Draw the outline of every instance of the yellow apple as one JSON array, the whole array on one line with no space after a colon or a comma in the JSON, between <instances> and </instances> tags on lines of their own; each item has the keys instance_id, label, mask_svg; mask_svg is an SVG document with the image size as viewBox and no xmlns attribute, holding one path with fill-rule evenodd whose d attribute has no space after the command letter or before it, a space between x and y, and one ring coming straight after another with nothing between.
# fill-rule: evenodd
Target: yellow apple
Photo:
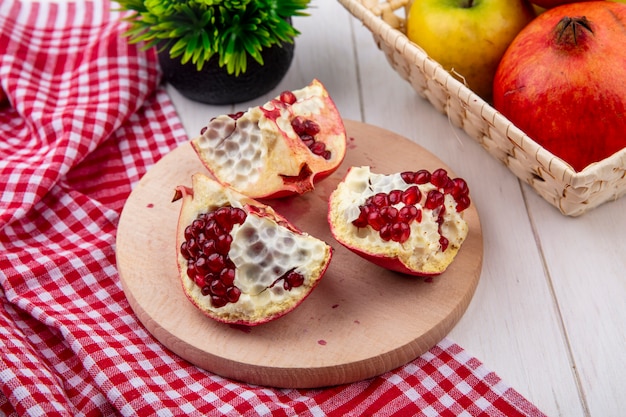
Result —
<instances>
[{"instance_id":1,"label":"yellow apple","mask_svg":"<svg viewBox=\"0 0 626 417\"><path fill-rule=\"evenodd\" d=\"M427 52L430 57L437 61L476 93L486 100L491 100L493 79L499 62L506 49L518 32L536 16L534 9L528 0L414 0L410 6L407 18L407 37Z\"/></svg>"}]
</instances>

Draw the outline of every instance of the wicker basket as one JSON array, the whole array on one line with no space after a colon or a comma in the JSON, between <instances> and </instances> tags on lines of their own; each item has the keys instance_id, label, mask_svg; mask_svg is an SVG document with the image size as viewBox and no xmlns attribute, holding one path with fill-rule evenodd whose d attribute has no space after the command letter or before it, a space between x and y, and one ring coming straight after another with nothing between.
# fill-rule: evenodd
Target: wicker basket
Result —
<instances>
[{"instance_id":1,"label":"wicker basket","mask_svg":"<svg viewBox=\"0 0 626 417\"><path fill-rule=\"evenodd\" d=\"M448 115L451 121L480 143L490 154L504 163L516 176L530 185L546 200L564 214L570 216L578 216L595 207L626 194L626 148L608 158L589 166L581 172L576 172L567 164L539 145L486 102L451 75L446 70L406 37L404 29L406 7L410 0L338 0L342 5L371 31L377 45L385 54L390 64L401 77L409 82L418 94L426 99L439 111Z\"/></svg>"}]
</instances>

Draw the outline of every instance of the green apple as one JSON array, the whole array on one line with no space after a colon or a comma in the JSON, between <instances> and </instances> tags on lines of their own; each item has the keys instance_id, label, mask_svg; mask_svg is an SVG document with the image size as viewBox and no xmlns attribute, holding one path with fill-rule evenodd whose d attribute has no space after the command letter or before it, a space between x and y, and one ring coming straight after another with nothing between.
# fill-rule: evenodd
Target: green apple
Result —
<instances>
[{"instance_id":1,"label":"green apple","mask_svg":"<svg viewBox=\"0 0 626 417\"><path fill-rule=\"evenodd\" d=\"M529 0L414 0L410 6L407 18L407 35L409 39L425 50L428 55L439 63L485 100L491 100L493 80L498 64L508 46L520 30L537 16Z\"/></svg>"}]
</instances>

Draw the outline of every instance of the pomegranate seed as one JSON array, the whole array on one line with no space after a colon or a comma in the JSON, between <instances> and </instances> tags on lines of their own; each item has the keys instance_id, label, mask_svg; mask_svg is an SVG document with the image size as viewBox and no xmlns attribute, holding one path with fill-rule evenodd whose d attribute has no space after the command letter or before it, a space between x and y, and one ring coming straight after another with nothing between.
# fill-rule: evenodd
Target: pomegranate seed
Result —
<instances>
[{"instance_id":1,"label":"pomegranate seed","mask_svg":"<svg viewBox=\"0 0 626 417\"><path fill-rule=\"evenodd\" d=\"M297 100L296 96L290 91L285 91L280 94L280 99L283 103L291 105L295 103Z\"/></svg>"},{"instance_id":2,"label":"pomegranate seed","mask_svg":"<svg viewBox=\"0 0 626 417\"><path fill-rule=\"evenodd\" d=\"M213 272L218 273L224 268L225 264L224 256L218 253L213 253L206 258L208 269L209 270Z\"/></svg>"},{"instance_id":3,"label":"pomegranate seed","mask_svg":"<svg viewBox=\"0 0 626 417\"><path fill-rule=\"evenodd\" d=\"M404 223L396 223L391 226L391 239L399 243L404 243L409 238L410 234L410 228L408 224Z\"/></svg>"},{"instance_id":4,"label":"pomegranate seed","mask_svg":"<svg viewBox=\"0 0 626 417\"><path fill-rule=\"evenodd\" d=\"M381 238L385 241L388 241L392 239L392 226L388 224L386 224L381 228L379 233Z\"/></svg>"},{"instance_id":5,"label":"pomegranate seed","mask_svg":"<svg viewBox=\"0 0 626 417\"><path fill-rule=\"evenodd\" d=\"M194 237L193 230L193 229L191 225L190 225L185 228L184 233L185 240L188 240Z\"/></svg>"},{"instance_id":6,"label":"pomegranate seed","mask_svg":"<svg viewBox=\"0 0 626 417\"><path fill-rule=\"evenodd\" d=\"M300 138L306 146L310 148L315 142L315 139L310 135L304 134L300 136Z\"/></svg>"},{"instance_id":7,"label":"pomegranate seed","mask_svg":"<svg viewBox=\"0 0 626 417\"><path fill-rule=\"evenodd\" d=\"M368 225L372 227L375 231L380 231L381 229L385 224L385 222L383 218L378 211L372 211L368 213Z\"/></svg>"},{"instance_id":8,"label":"pomegranate seed","mask_svg":"<svg viewBox=\"0 0 626 417\"><path fill-rule=\"evenodd\" d=\"M379 212L383 219L388 223L394 223L398 219L398 215L399 211L398 209L392 206L387 206L382 208L381 207L380 212Z\"/></svg>"},{"instance_id":9,"label":"pomegranate seed","mask_svg":"<svg viewBox=\"0 0 626 417\"><path fill-rule=\"evenodd\" d=\"M436 169L431 175L431 179L430 182L434 185L439 188L444 188L448 183L450 179L445 169L439 168L440 169Z\"/></svg>"},{"instance_id":10,"label":"pomegranate seed","mask_svg":"<svg viewBox=\"0 0 626 417\"><path fill-rule=\"evenodd\" d=\"M216 296L218 296L222 297L226 295L227 287L222 281L218 279L215 279L211 282L210 287L211 293Z\"/></svg>"},{"instance_id":11,"label":"pomegranate seed","mask_svg":"<svg viewBox=\"0 0 626 417\"><path fill-rule=\"evenodd\" d=\"M447 249L449 245L449 243L448 239L443 236L441 236L439 240L439 244L440 242L442 252L445 252Z\"/></svg>"},{"instance_id":12,"label":"pomegranate seed","mask_svg":"<svg viewBox=\"0 0 626 417\"><path fill-rule=\"evenodd\" d=\"M294 271L290 271L285 278L284 287L286 290L290 290L292 288L301 286L304 282L304 276L301 274Z\"/></svg>"},{"instance_id":13,"label":"pomegranate seed","mask_svg":"<svg viewBox=\"0 0 626 417\"><path fill-rule=\"evenodd\" d=\"M305 133L311 136L315 136L320 133L321 129L319 125L315 122L311 120L307 119L306 119L303 124Z\"/></svg>"},{"instance_id":14,"label":"pomegranate seed","mask_svg":"<svg viewBox=\"0 0 626 417\"><path fill-rule=\"evenodd\" d=\"M328 150L326 150L321 156L326 160L330 160L332 156L332 153Z\"/></svg>"},{"instance_id":15,"label":"pomegranate seed","mask_svg":"<svg viewBox=\"0 0 626 417\"><path fill-rule=\"evenodd\" d=\"M393 190L389 192L388 200L389 198L389 204L392 205L398 204L401 200L403 192L400 190Z\"/></svg>"},{"instance_id":16,"label":"pomegranate seed","mask_svg":"<svg viewBox=\"0 0 626 417\"><path fill-rule=\"evenodd\" d=\"M230 231L233 225L231 219L231 209L228 207L221 207L215 211L215 220L218 225L225 230Z\"/></svg>"},{"instance_id":17,"label":"pomegranate seed","mask_svg":"<svg viewBox=\"0 0 626 417\"><path fill-rule=\"evenodd\" d=\"M218 308L225 306L228 302L228 299L224 297L221 297L213 295L211 297L211 303L213 307Z\"/></svg>"},{"instance_id":18,"label":"pomegranate seed","mask_svg":"<svg viewBox=\"0 0 626 417\"><path fill-rule=\"evenodd\" d=\"M227 269L223 269L220 273L220 279L225 285L229 287L233 285L235 277L235 269L233 268L225 268Z\"/></svg>"},{"instance_id":19,"label":"pomegranate seed","mask_svg":"<svg viewBox=\"0 0 626 417\"><path fill-rule=\"evenodd\" d=\"M469 193L469 189L465 180L461 178L456 178L452 180L453 184L453 188L451 192L451 193L455 199L459 197L459 196L468 195Z\"/></svg>"},{"instance_id":20,"label":"pomegranate seed","mask_svg":"<svg viewBox=\"0 0 626 417\"><path fill-rule=\"evenodd\" d=\"M228 302L234 303L238 301L240 296L241 292L238 287L232 286L227 289L226 294L226 298Z\"/></svg>"},{"instance_id":21,"label":"pomegranate seed","mask_svg":"<svg viewBox=\"0 0 626 417\"><path fill-rule=\"evenodd\" d=\"M300 116L296 116L291 122L291 125L297 135L299 136L305 133L304 119Z\"/></svg>"},{"instance_id":22,"label":"pomegranate seed","mask_svg":"<svg viewBox=\"0 0 626 417\"><path fill-rule=\"evenodd\" d=\"M241 118L244 114L243 110L232 114L228 114L228 116L234 120L239 120L237 119Z\"/></svg>"},{"instance_id":23,"label":"pomegranate seed","mask_svg":"<svg viewBox=\"0 0 626 417\"><path fill-rule=\"evenodd\" d=\"M188 260L192 257L187 248L187 243L186 241L181 244L180 251L184 259Z\"/></svg>"},{"instance_id":24,"label":"pomegranate seed","mask_svg":"<svg viewBox=\"0 0 626 417\"><path fill-rule=\"evenodd\" d=\"M216 252L216 241L212 239L207 239L204 243L202 249L202 253L207 256L211 254L212 253Z\"/></svg>"},{"instance_id":25,"label":"pomegranate seed","mask_svg":"<svg viewBox=\"0 0 626 417\"><path fill-rule=\"evenodd\" d=\"M471 203L470 198L466 195L461 195L463 196L459 196L456 200L457 204L456 209L457 212L461 212L469 207Z\"/></svg>"},{"instance_id":26,"label":"pomegranate seed","mask_svg":"<svg viewBox=\"0 0 626 417\"><path fill-rule=\"evenodd\" d=\"M413 184L419 184L417 185L425 184L429 182L431 182L431 175L429 171L425 170L420 170L415 173Z\"/></svg>"},{"instance_id":27,"label":"pomegranate seed","mask_svg":"<svg viewBox=\"0 0 626 417\"><path fill-rule=\"evenodd\" d=\"M401 208L398 213L398 221L400 222L407 223L407 224L417 218L419 210L418 208L412 205L408 205Z\"/></svg>"},{"instance_id":28,"label":"pomegranate seed","mask_svg":"<svg viewBox=\"0 0 626 417\"><path fill-rule=\"evenodd\" d=\"M199 275L204 276L208 271L209 273L209 265L207 261L207 258L203 257L198 257L195 262L194 264L197 275Z\"/></svg>"},{"instance_id":29,"label":"pomegranate seed","mask_svg":"<svg viewBox=\"0 0 626 417\"><path fill-rule=\"evenodd\" d=\"M218 237L215 241L215 246L216 252L223 255L227 255L230 249L233 238L230 234L225 234L218 236Z\"/></svg>"},{"instance_id":30,"label":"pomegranate seed","mask_svg":"<svg viewBox=\"0 0 626 417\"><path fill-rule=\"evenodd\" d=\"M214 239L221 235L223 232L220 226L219 226L214 218L213 218L207 222L206 221L206 225L204 229L204 233L208 240L209 239Z\"/></svg>"},{"instance_id":31,"label":"pomegranate seed","mask_svg":"<svg viewBox=\"0 0 626 417\"><path fill-rule=\"evenodd\" d=\"M200 135L203 135L206 131L208 127L206 126L204 126L200 131Z\"/></svg>"},{"instance_id":32,"label":"pomegranate seed","mask_svg":"<svg viewBox=\"0 0 626 417\"><path fill-rule=\"evenodd\" d=\"M408 184L410 184L414 183L415 177L415 172L409 171L405 171L400 174L401 178Z\"/></svg>"},{"instance_id":33,"label":"pomegranate seed","mask_svg":"<svg viewBox=\"0 0 626 417\"><path fill-rule=\"evenodd\" d=\"M323 154L326 150L326 145L322 142L315 142L314 144L309 147L309 148L313 154L320 156L324 155Z\"/></svg>"},{"instance_id":34,"label":"pomegranate seed","mask_svg":"<svg viewBox=\"0 0 626 417\"><path fill-rule=\"evenodd\" d=\"M210 290L209 286L202 286L201 291L202 295L206 296L210 294Z\"/></svg>"},{"instance_id":35,"label":"pomegranate seed","mask_svg":"<svg viewBox=\"0 0 626 417\"><path fill-rule=\"evenodd\" d=\"M444 201L444 194L437 190L431 190L428 194L425 201L424 206L426 208L432 210L443 205Z\"/></svg>"},{"instance_id":36,"label":"pomegranate seed","mask_svg":"<svg viewBox=\"0 0 626 417\"><path fill-rule=\"evenodd\" d=\"M416 186L412 186L403 191L401 198L402 202L407 205L413 205L418 203L421 199L421 193L418 187Z\"/></svg>"},{"instance_id":37,"label":"pomegranate seed","mask_svg":"<svg viewBox=\"0 0 626 417\"><path fill-rule=\"evenodd\" d=\"M356 227L360 228L365 227L368 225L368 218L369 210L368 206L360 206L359 209L360 210L359 217L352 222L352 224Z\"/></svg>"},{"instance_id":38,"label":"pomegranate seed","mask_svg":"<svg viewBox=\"0 0 626 417\"><path fill-rule=\"evenodd\" d=\"M389 205L389 199L386 193L378 193L371 197L371 201L373 205L380 208Z\"/></svg>"}]
</instances>

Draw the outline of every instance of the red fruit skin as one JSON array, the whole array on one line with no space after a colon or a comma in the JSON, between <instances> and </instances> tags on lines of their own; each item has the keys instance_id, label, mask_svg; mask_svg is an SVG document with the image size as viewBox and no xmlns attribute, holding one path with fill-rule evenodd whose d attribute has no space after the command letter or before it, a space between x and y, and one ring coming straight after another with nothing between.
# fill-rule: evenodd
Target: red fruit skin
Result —
<instances>
[{"instance_id":1,"label":"red fruit skin","mask_svg":"<svg viewBox=\"0 0 626 417\"><path fill-rule=\"evenodd\" d=\"M532 3L538 6L548 9L556 7L565 4L579 2L584 1L586 0L532 0Z\"/></svg>"},{"instance_id":2,"label":"red fruit skin","mask_svg":"<svg viewBox=\"0 0 626 417\"><path fill-rule=\"evenodd\" d=\"M581 171L590 164L605 159L626 146L626 48L622 47L626 42L626 5L607 1L595 1L568 4L548 10L539 16L519 33L503 57L495 76L493 103L495 108L540 145L572 166L574 170ZM563 17L579 17L586 16L593 33L578 27L576 43L559 41L555 29ZM568 37L572 40L570 28L561 39Z\"/></svg>"}]
</instances>

